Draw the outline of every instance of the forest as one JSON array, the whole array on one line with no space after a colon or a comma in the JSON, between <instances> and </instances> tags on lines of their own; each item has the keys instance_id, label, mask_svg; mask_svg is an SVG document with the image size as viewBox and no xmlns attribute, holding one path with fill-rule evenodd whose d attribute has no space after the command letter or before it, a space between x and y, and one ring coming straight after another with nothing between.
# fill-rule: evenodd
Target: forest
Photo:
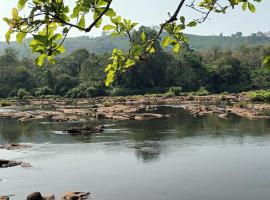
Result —
<instances>
[{"instance_id":1,"label":"forest","mask_svg":"<svg viewBox=\"0 0 270 200\"><path fill-rule=\"evenodd\" d=\"M104 80L106 76L104 70L105 66L109 63L110 53L91 53L86 49L78 49L70 53L57 57L55 64L46 63L41 67L34 64L33 58L25 56L21 57L16 49L7 47L0 57L0 98L15 97L23 98L26 97L41 97L56 96L78 98L83 98L110 95L108 96L155 94L176 95L186 92L197 92L197 94L220 93L236 93L244 91L264 89L268 89L270 85L270 72L262 66L262 61L264 56L270 53L270 45L260 45L252 46L242 45L233 49L225 49L220 46L215 46L202 50L195 51L186 44L183 44L180 53L174 54L168 49L162 49L159 41L155 45L156 51L145 59L137 63L135 67L131 68L124 72L117 72L114 82L110 87L105 87ZM156 30L148 28L150 33Z\"/></svg>"}]
</instances>

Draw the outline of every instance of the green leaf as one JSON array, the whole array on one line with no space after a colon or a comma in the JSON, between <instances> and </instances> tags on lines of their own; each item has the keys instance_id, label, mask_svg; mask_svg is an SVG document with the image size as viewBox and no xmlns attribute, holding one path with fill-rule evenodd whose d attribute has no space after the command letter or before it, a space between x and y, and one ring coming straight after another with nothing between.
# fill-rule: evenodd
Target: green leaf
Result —
<instances>
[{"instance_id":1,"label":"green leaf","mask_svg":"<svg viewBox=\"0 0 270 200\"><path fill-rule=\"evenodd\" d=\"M17 8L13 8L12 11L13 20L14 19L18 19L19 15Z\"/></svg>"},{"instance_id":2,"label":"green leaf","mask_svg":"<svg viewBox=\"0 0 270 200\"><path fill-rule=\"evenodd\" d=\"M20 44L22 44L23 39L26 37L27 33L25 32L19 32L16 36L16 41Z\"/></svg>"},{"instance_id":3,"label":"green leaf","mask_svg":"<svg viewBox=\"0 0 270 200\"><path fill-rule=\"evenodd\" d=\"M47 54L42 54L36 59L36 63L38 66L42 66L43 65L45 60L47 56Z\"/></svg>"},{"instance_id":4,"label":"green leaf","mask_svg":"<svg viewBox=\"0 0 270 200\"><path fill-rule=\"evenodd\" d=\"M256 12L256 8L255 8L254 4L248 2L248 7L250 11L250 12L255 13Z\"/></svg>"},{"instance_id":5,"label":"green leaf","mask_svg":"<svg viewBox=\"0 0 270 200\"><path fill-rule=\"evenodd\" d=\"M163 40L162 42L162 46L165 47L167 47L169 44L171 39L170 36L166 36Z\"/></svg>"},{"instance_id":6,"label":"green leaf","mask_svg":"<svg viewBox=\"0 0 270 200\"><path fill-rule=\"evenodd\" d=\"M115 77L115 71L111 70L109 71L108 71L105 82L105 84L107 87L110 86L110 85L113 81Z\"/></svg>"},{"instance_id":7,"label":"green leaf","mask_svg":"<svg viewBox=\"0 0 270 200\"><path fill-rule=\"evenodd\" d=\"M135 61L130 59L129 58L126 62L125 68L129 68L135 65Z\"/></svg>"},{"instance_id":8,"label":"green leaf","mask_svg":"<svg viewBox=\"0 0 270 200\"><path fill-rule=\"evenodd\" d=\"M179 53L180 49L180 44L178 43L176 44L175 45L173 48L174 53Z\"/></svg>"},{"instance_id":9,"label":"green leaf","mask_svg":"<svg viewBox=\"0 0 270 200\"><path fill-rule=\"evenodd\" d=\"M11 34L14 32L12 31L14 30L10 29L6 32L5 37L8 44L10 42Z\"/></svg>"},{"instance_id":10,"label":"green leaf","mask_svg":"<svg viewBox=\"0 0 270 200\"><path fill-rule=\"evenodd\" d=\"M85 29L85 17L86 16L82 15L79 21L78 25L80 28Z\"/></svg>"},{"instance_id":11,"label":"green leaf","mask_svg":"<svg viewBox=\"0 0 270 200\"><path fill-rule=\"evenodd\" d=\"M27 1L28 0L19 0L18 5L17 5L19 10L23 9L24 8Z\"/></svg>"},{"instance_id":12,"label":"green leaf","mask_svg":"<svg viewBox=\"0 0 270 200\"><path fill-rule=\"evenodd\" d=\"M37 40L46 46L48 42L48 36L38 35L33 35L34 39Z\"/></svg>"},{"instance_id":13,"label":"green leaf","mask_svg":"<svg viewBox=\"0 0 270 200\"><path fill-rule=\"evenodd\" d=\"M263 60L263 66L270 71L270 56L266 56Z\"/></svg>"},{"instance_id":14,"label":"green leaf","mask_svg":"<svg viewBox=\"0 0 270 200\"><path fill-rule=\"evenodd\" d=\"M192 21L190 22L185 26L194 27L198 24L197 23L196 21Z\"/></svg>"},{"instance_id":15,"label":"green leaf","mask_svg":"<svg viewBox=\"0 0 270 200\"><path fill-rule=\"evenodd\" d=\"M248 4L248 2L244 2L242 5L242 10L245 11L246 11Z\"/></svg>"},{"instance_id":16,"label":"green leaf","mask_svg":"<svg viewBox=\"0 0 270 200\"><path fill-rule=\"evenodd\" d=\"M185 18L186 17L182 16L180 18L181 23L184 25L185 25Z\"/></svg>"},{"instance_id":17,"label":"green leaf","mask_svg":"<svg viewBox=\"0 0 270 200\"><path fill-rule=\"evenodd\" d=\"M104 31L107 31L115 29L116 27L112 25L105 25L103 28Z\"/></svg>"},{"instance_id":18,"label":"green leaf","mask_svg":"<svg viewBox=\"0 0 270 200\"><path fill-rule=\"evenodd\" d=\"M61 53L65 53L65 49L63 45L60 46L56 49Z\"/></svg>"},{"instance_id":19,"label":"green leaf","mask_svg":"<svg viewBox=\"0 0 270 200\"><path fill-rule=\"evenodd\" d=\"M141 39L143 43L146 42L146 35L144 31L141 33Z\"/></svg>"}]
</instances>

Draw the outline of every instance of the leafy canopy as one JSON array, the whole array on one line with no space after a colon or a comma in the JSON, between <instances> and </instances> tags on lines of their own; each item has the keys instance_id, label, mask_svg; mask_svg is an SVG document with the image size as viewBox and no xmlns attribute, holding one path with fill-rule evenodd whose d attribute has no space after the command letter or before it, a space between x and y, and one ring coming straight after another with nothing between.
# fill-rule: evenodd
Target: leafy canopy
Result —
<instances>
[{"instance_id":1,"label":"leafy canopy","mask_svg":"<svg viewBox=\"0 0 270 200\"><path fill-rule=\"evenodd\" d=\"M42 66L46 58L51 64L55 62L54 57L65 52L64 41L71 29L77 29L84 32L89 32L94 28L100 28L114 36L128 36L130 43L129 51L125 52L119 49L114 49L110 58L111 62L105 69L107 74L106 85L110 85L113 81L118 70L124 71L133 66L139 61L144 59L150 54L155 52L155 43L165 31L166 35L162 42L162 47L172 46L173 53L179 53L183 44L188 42L188 38L184 36L183 31L187 28L193 27L206 20L211 12L220 13L225 13L229 9L237 6L241 6L243 11L249 10L253 14L256 10L254 3L263 1L260 0L180 0L173 14L169 14L169 18L159 25L159 29L154 37L149 37L146 32L142 32L139 39L132 37L132 33L139 24L118 15L111 6L113 0L76 0L74 8L64 2L66 0L19 0L17 7L12 9L12 14L10 18L4 18L4 20L10 27L6 34L6 39L9 43L12 34L16 34L16 39L19 44L29 35L33 36L30 45L33 53L38 53L37 64ZM187 22L184 16L179 16L184 4L204 15L202 18L193 20ZM264 64L270 67L270 56L265 58ZM26 16L20 16L22 10L26 12ZM105 19L110 23L104 24ZM25 9L27 5L30 9Z\"/></svg>"}]
</instances>

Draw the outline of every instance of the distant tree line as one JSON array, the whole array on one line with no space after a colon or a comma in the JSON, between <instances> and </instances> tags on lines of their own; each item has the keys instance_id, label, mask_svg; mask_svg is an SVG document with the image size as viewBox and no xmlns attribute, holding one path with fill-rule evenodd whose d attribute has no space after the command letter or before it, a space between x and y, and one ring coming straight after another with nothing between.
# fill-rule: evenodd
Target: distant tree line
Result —
<instances>
[{"instance_id":1,"label":"distant tree line","mask_svg":"<svg viewBox=\"0 0 270 200\"><path fill-rule=\"evenodd\" d=\"M31 58L19 58L16 51L8 47L0 57L0 98L13 97L17 97L21 98L29 96L41 97L54 95L66 97L93 97L105 95L129 95L153 93L163 93L169 91L181 91L185 92L194 91L208 91L212 93L231 92L238 92L250 90L265 89L270 89L270 72L262 67L262 61L264 56L270 54L270 46L262 46L250 47L244 46L235 50L225 50L216 46L210 50L196 52L192 50L186 45L179 54L172 54L171 51L161 48L159 42L155 43L156 52L144 60L136 64L136 66L125 72L118 71L114 82L111 87L105 87L104 82L105 77L104 66L108 65L110 54L98 54L90 53L85 49L79 49L63 57L58 57L54 65L47 63L42 67L37 67Z\"/></svg>"}]
</instances>

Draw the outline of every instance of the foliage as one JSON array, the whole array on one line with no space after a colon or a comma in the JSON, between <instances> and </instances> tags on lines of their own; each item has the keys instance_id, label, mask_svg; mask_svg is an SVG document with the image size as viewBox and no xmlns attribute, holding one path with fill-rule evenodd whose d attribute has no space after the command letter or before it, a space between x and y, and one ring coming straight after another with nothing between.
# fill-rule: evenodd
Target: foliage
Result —
<instances>
[{"instance_id":1,"label":"foliage","mask_svg":"<svg viewBox=\"0 0 270 200\"><path fill-rule=\"evenodd\" d=\"M182 88L180 87L171 87L169 91L171 93L175 95L175 96L179 96L181 94L182 90Z\"/></svg>"},{"instance_id":2,"label":"foliage","mask_svg":"<svg viewBox=\"0 0 270 200\"><path fill-rule=\"evenodd\" d=\"M207 91L204 87L202 87L197 91L192 93L195 95L200 96L204 96L209 95L208 89Z\"/></svg>"},{"instance_id":3,"label":"foliage","mask_svg":"<svg viewBox=\"0 0 270 200\"><path fill-rule=\"evenodd\" d=\"M10 49L0 56L0 97L3 98L19 96L21 97L32 95L38 97L44 97L50 95L75 98L84 98L108 95L116 96L121 95L125 96L129 95L162 94L169 96L188 95L191 91L195 95L207 95L208 93L237 92L252 90L270 89L270 72L263 68L263 57L269 51L270 46L243 47L232 51L217 49L195 52L187 46L183 47L181 53L177 54L173 54L162 49L158 42L155 44L156 52L150 55L147 60L136 63L135 67L128 69L124 72L117 71L113 84L109 87L105 87L104 80L106 76L103 66L107 62L108 54L93 54L84 49L80 49L65 56L57 58L54 65L46 62L44 67L37 67L31 59L19 58L14 51ZM150 28L149 33L155 31Z\"/></svg>"},{"instance_id":4,"label":"foliage","mask_svg":"<svg viewBox=\"0 0 270 200\"><path fill-rule=\"evenodd\" d=\"M249 95L251 100L257 102L270 102L270 90L258 90L260 91L251 92Z\"/></svg>"},{"instance_id":5,"label":"foliage","mask_svg":"<svg viewBox=\"0 0 270 200\"><path fill-rule=\"evenodd\" d=\"M162 46L166 47L170 46L174 53L178 53L182 48L184 44L188 42L188 38L182 33L186 28L196 26L198 22L200 23L205 21L210 12L221 13L225 13L230 9L241 5L243 11L248 10L253 13L256 11L254 2L261 2L261 0L228 0L224 1L214 0L199 0L196 4L196 8L194 1L188 6L200 12L200 14L204 13L203 18L191 21L187 21L184 16L178 16L186 2L185 0L181 0L172 15L170 14L168 19L161 23L158 29L154 35L150 35L143 29L140 30L140 37L133 37L132 34L138 24L117 15L113 8L111 7L113 0L77 0L72 8L63 0L18 0L17 8L12 8L12 13L10 18L4 18L4 20L10 27L6 34L6 39L9 43L12 34L16 34L17 42L21 44L24 39L31 34L33 38L30 43L30 47L33 53L38 53L39 55L36 59L36 65L43 65L46 59L52 63L56 63L55 58L58 55L65 52L63 44L70 30L74 28L85 32L89 32L94 28L102 28L104 32L109 32L113 36L127 36L130 43L130 47L128 51L124 52L120 49L114 49L110 58L111 63L108 64L106 68L107 77L105 83L108 87L114 81L118 71L122 72L134 66L138 62L145 59L148 55L156 52L155 44L163 33L166 32L166 36L162 40ZM267 56L263 64L268 65L270 59ZM88 25L85 19L91 17L92 22ZM25 8L27 3L32 6L28 9ZM103 24L104 19L108 20L108 24Z\"/></svg>"},{"instance_id":6,"label":"foliage","mask_svg":"<svg viewBox=\"0 0 270 200\"><path fill-rule=\"evenodd\" d=\"M25 97L30 96L30 93L24 89L23 88L19 88L17 93L17 97L20 99L24 99Z\"/></svg>"}]
</instances>

